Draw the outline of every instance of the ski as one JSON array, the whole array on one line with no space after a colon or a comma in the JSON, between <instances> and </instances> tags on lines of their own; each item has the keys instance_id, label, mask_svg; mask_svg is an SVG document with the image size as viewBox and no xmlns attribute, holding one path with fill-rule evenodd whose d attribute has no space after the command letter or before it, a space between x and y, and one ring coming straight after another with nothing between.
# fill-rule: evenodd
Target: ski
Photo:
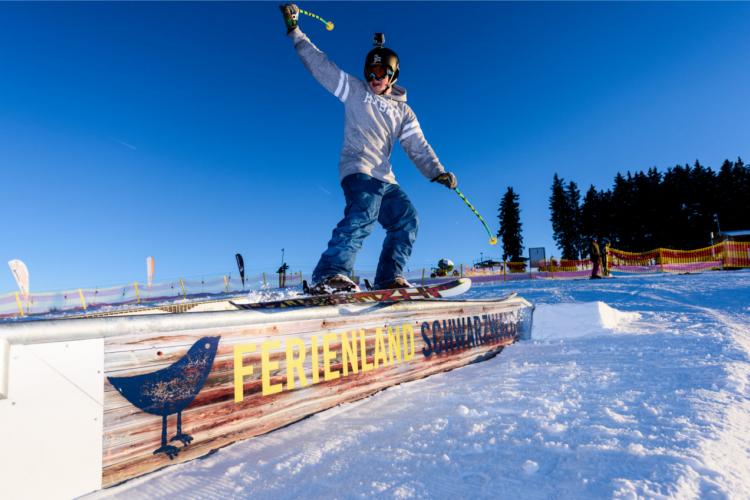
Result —
<instances>
[{"instance_id":1,"label":"ski","mask_svg":"<svg viewBox=\"0 0 750 500\"><path fill-rule=\"evenodd\" d=\"M238 309L267 309L322 306L367 303L387 303L403 301L430 300L454 297L468 291L471 286L471 280L467 278L461 278L454 280L434 285L395 289L362 291L350 293L341 293L321 295L314 295L291 298L265 302L248 303L229 302Z\"/></svg>"}]
</instances>

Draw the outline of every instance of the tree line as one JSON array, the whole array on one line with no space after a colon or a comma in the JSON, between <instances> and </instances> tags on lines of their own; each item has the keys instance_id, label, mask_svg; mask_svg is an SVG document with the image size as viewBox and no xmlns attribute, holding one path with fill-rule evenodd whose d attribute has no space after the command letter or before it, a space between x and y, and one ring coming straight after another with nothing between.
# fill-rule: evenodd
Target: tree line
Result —
<instances>
[{"instance_id":1,"label":"tree line","mask_svg":"<svg viewBox=\"0 0 750 500\"><path fill-rule=\"evenodd\" d=\"M615 248L633 252L641 252L658 248L691 249L707 246L713 243L720 231L750 229L750 165L745 165L739 157L735 162L725 160L717 172L697 161L692 165L677 165L661 173L654 167L644 171L616 175L611 189L599 190L591 185L583 196L576 182L566 181L557 174L553 177L549 207L554 239L564 259L576 260L587 257L591 237L608 238ZM519 197L510 186L501 199L498 211L500 227L497 235L503 246L503 261L520 261L524 250Z\"/></svg>"},{"instance_id":2,"label":"tree line","mask_svg":"<svg viewBox=\"0 0 750 500\"><path fill-rule=\"evenodd\" d=\"M554 239L562 252L562 259L577 259L585 257L590 239L595 236L608 238L616 248L634 252L640 252L658 248L692 249L710 245L721 230L750 229L750 168L739 158L734 163L726 159L717 173L696 161L693 165L676 165L662 174L655 168L634 173L616 174L612 189L598 191L592 184L582 198L577 184L554 175L549 202Z\"/></svg>"}]
</instances>

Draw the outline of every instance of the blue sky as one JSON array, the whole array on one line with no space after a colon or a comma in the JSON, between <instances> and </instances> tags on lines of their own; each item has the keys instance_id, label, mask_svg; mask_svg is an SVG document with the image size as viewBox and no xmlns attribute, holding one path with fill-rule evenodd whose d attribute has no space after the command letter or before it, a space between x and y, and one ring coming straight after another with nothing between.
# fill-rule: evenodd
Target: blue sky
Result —
<instances>
[{"instance_id":1,"label":"blue sky","mask_svg":"<svg viewBox=\"0 0 750 500\"><path fill-rule=\"evenodd\" d=\"M23 259L30 268L32 291L109 285L145 279L145 256L155 255L157 280L233 272L235 251L243 253L249 272L275 270L283 247L292 269L310 272L344 209L337 168L343 121L341 104L314 81L299 61L285 33L276 3L0 3L0 210L3 215L0 260ZM509 185L520 195L525 246L543 246L556 256L547 203L554 172L582 187L610 188L615 173L700 161L717 169L725 158L750 157L750 36L750 3L624 3L308 2L299 5L336 23L332 32L308 17L301 20L302 28L339 66L358 77L374 31L385 31L388 45L401 55L401 82L429 140L446 167L457 174L460 187L496 231L498 203ZM441 256L465 263L482 255L500 256L501 248L489 246L483 228L455 194L425 180L399 148L392 156L398 180L419 210L421 225L410 268L434 265ZM366 243L356 267L374 270L384 234L379 228ZM0 293L16 289L9 270L0 272Z\"/></svg>"}]
</instances>

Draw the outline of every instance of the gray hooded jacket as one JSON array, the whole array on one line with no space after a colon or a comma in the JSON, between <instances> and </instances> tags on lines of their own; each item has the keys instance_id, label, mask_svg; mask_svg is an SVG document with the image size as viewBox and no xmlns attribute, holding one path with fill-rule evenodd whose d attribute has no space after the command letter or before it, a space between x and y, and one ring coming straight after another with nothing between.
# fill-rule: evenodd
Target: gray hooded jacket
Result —
<instances>
[{"instance_id":1,"label":"gray hooded jacket","mask_svg":"<svg viewBox=\"0 0 750 500\"><path fill-rule=\"evenodd\" d=\"M374 94L367 83L341 70L320 51L298 27L290 33L299 57L318 82L344 104L345 112L344 139L339 162L340 180L353 173L363 173L387 183L397 184L390 160L394 143L398 139L411 160L428 180L446 172L433 150L426 141L415 114L406 103L406 89L394 85L391 94L381 95Z\"/></svg>"}]
</instances>

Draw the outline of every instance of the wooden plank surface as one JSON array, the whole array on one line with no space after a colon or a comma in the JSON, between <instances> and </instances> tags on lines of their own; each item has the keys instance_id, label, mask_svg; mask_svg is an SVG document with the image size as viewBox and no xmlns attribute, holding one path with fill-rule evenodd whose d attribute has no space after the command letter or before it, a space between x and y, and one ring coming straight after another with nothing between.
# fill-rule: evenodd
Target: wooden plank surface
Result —
<instances>
[{"instance_id":1,"label":"wooden plank surface","mask_svg":"<svg viewBox=\"0 0 750 500\"><path fill-rule=\"evenodd\" d=\"M105 487L166 466L198 457L239 440L265 433L335 405L365 397L390 386L460 367L486 356L497 354L503 347L515 341L519 330L530 325L531 307L525 300L519 299L506 302L444 302L441 307L421 308L418 304L322 319L284 321L283 315L268 315L269 322L227 327L110 337L105 343L104 422L102 479ZM161 444L162 416L144 411L130 402L109 382L107 377L147 379L157 371L168 372L173 365L177 366L202 337L220 337L210 369L201 389L181 414L182 430L194 439L189 445L176 444L180 453L172 459L161 453L153 454ZM475 335L471 345L461 345L452 337L448 338L453 348L435 352L443 332L431 328L457 320L471 323L472 334L479 327L483 342ZM344 376L342 337L344 332L349 342L356 333L356 344L346 344L356 350L356 374L351 363L347 364L348 375ZM167 441L175 434L177 411L167 411ZM243 401L235 401L236 373L244 369L253 371L241 377ZM400 334L400 360L390 352L387 334L390 328L392 341ZM242 355L241 367L235 363L235 348L254 344L256 350ZM275 394L264 393L264 378L266 389L278 383L282 390ZM312 338L317 340L317 365L313 361ZM295 389L288 388L289 370L294 375ZM339 377L325 382L325 373L339 373ZM362 372L364 359L372 369ZM296 361L303 354L299 346L304 346L304 361ZM466 341L468 330L462 329L462 338ZM309 384L300 388L303 376ZM297 348L287 353L287 344ZM316 371L320 381L312 383ZM324 360L325 350L331 354Z\"/></svg>"}]
</instances>

